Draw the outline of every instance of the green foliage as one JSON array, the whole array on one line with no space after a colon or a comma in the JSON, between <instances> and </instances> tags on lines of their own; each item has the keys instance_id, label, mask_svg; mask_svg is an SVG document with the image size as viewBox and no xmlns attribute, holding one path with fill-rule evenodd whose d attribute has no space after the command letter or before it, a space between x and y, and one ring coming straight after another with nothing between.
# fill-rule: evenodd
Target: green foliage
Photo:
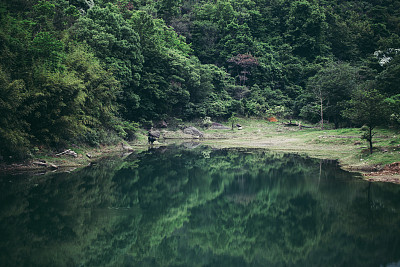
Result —
<instances>
[{"instance_id":1,"label":"green foliage","mask_svg":"<svg viewBox=\"0 0 400 267\"><path fill-rule=\"evenodd\" d=\"M119 136L128 141L133 141L136 137L136 132L137 132L139 128L139 124L134 122L124 121L120 121L122 122L115 123L114 129Z\"/></svg>"},{"instance_id":2,"label":"green foliage","mask_svg":"<svg viewBox=\"0 0 400 267\"><path fill-rule=\"evenodd\" d=\"M76 140L83 143L87 144L93 147L98 147L101 145L115 145L121 141L121 137L117 135L118 134L114 131L102 129L98 129L94 130L89 129L89 130L83 133L78 137L75 139L70 139L72 140Z\"/></svg>"},{"instance_id":3,"label":"green foliage","mask_svg":"<svg viewBox=\"0 0 400 267\"><path fill-rule=\"evenodd\" d=\"M287 108L284 106L274 106L266 111L266 116L269 117L275 117L283 119L291 118L291 110Z\"/></svg>"},{"instance_id":4,"label":"green foliage","mask_svg":"<svg viewBox=\"0 0 400 267\"><path fill-rule=\"evenodd\" d=\"M231 125L232 129L233 130L236 123L238 119L236 116L236 113L232 113L232 114L229 118L228 120Z\"/></svg>"},{"instance_id":5,"label":"green foliage","mask_svg":"<svg viewBox=\"0 0 400 267\"><path fill-rule=\"evenodd\" d=\"M51 33L47 32L40 32L35 35L35 37L32 42L32 52L35 60L39 61L42 60L53 70L61 68L61 63L65 55L64 53L64 45L61 41L56 39Z\"/></svg>"},{"instance_id":6,"label":"green foliage","mask_svg":"<svg viewBox=\"0 0 400 267\"><path fill-rule=\"evenodd\" d=\"M286 23L287 27L286 39L293 48L293 53L309 59L313 59L321 54L324 50L324 33L327 26L325 20L325 16L323 7L308 1L302 0L304 1L294 1L291 6Z\"/></svg>"},{"instance_id":7,"label":"green foliage","mask_svg":"<svg viewBox=\"0 0 400 267\"><path fill-rule=\"evenodd\" d=\"M336 127L349 125L350 117L343 117L346 102L358 99L353 93L356 83L370 81L385 99L385 104L390 110L383 120L398 126L399 59L400 31L398 25L399 7L396 1L377 2L365 1L299 1L277 0L272 1L250 0L187 1L175 0L150 1L112 0L87 1L83 0L20 0L12 1L8 0L0 2L0 66L5 86L2 90L20 99L15 104L21 115L8 116L20 121L13 127L11 122L4 122L3 135L21 148L29 144L59 146L86 133L99 130L116 132L120 137L132 139L134 130L130 124L174 117L187 120L205 117L228 119L233 112L243 116L268 116L280 109L286 110L279 116L302 117L313 122L324 120L334 123ZM13 100L2 95L5 115L15 111L6 106ZM9 148L3 154L16 150Z\"/></svg>"},{"instance_id":8,"label":"green foliage","mask_svg":"<svg viewBox=\"0 0 400 267\"><path fill-rule=\"evenodd\" d=\"M139 73L143 59L138 45L139 41L139 37L126 20L122 16L113 5L108 5L104 8L95 6L89 10L86 16L81 16L73 27L72 31L73 37L80 41L84 41L93 48L93 52L106 64L107 68L114 72L117 78L124 88L128 88L133 83L137 83L140 77Z\"/></svg>"},{"instance_id":9,"label":"green foliage","mask_svg":"<svg viewBox=\"0 0 400 267\"><path fill-rule=\"evenodd\" d=\"M23 118L30 112L29 107L23 105L29 95L25 87L25 84L23 80L18 80L10 81L9 75L0 67L0 113L2 114L0 118L0 156L6 160L8 160L12 157L17 157L17 159L24 158L28 152L29 140L29 135L26 131L26 128L30 126Z\"/></svg>"},{"instance_id":10,"label":"green foliage","mask_svg":"<svg viewBox=\"0 0 400 267\"><path fill-rule=\"evenodd\" d=\"M52 30L53 28L53 23L54 17L56 13L55 8L55 4L50 1L40 0L37 4L33 6L33 16L35 20L39 24L35 26L39 26L39 31L44 30Z\"/></svg>"},{"instance_id":11,"label":"green foliage","mask_svg":"<svg viewBox=\"0 0 400 267\"><path fill-rule=\"evenodd\" d=\"M366 125L368 129L365 134L364 132L363 138L369 142L370 146L370 153L373 154L373 144L372 139L374 134L373 131L375 127L386 124L388 119L389 119L387 106L384 103L384 96L377 90L372 88L367 85L365 85L354 92L354 96L348 103L348 108L343 111L343 115L351 120L354 124L359 126Z\"/></svg>"},{"instance_id":12,"label":"green foliage","mask_svg":"<svg viewBox=\"0 0 400 267\"><path fill-rule=\"evenodd\" d=\"M353 67L346 63L340 63L330 62L327 66L320 69L317 74L310 78L307 84L307 88L314 97L315 98L315 102L308 103L305 107L303 107L301 112L305 119L312 119L313 116L308 113L317 105L321 106L319 112L323 111L323 118L320 116L320 120L324 119L333 122L337 129L340 122L346 122L342 115L342 111L344 110L346 101L350 100L353 90L354 92L359 81L357 68Z\"/></svg>"},{"instance_id":13,"label":"green foliage","mask_svg":"<svg viewBox=\"0 0 400 267\"><path fill-rule=\"evenodd\" d=\"M347 109L343 111L343 114L350 119L351 119L354 124L360 126L364 124L371 128L375 128L377 126L385 124L385 119L387 119L387 109L385 104L384 106L384 96L380 92L375 89L373 89L367 85L364 85L354 92L353 98L349 101Z\"/></svg>"},{"instance_id":14,"label":"green foliage","mask_svg":"<svg viewBox=\"0 0 400 267\"><path fill-rule=\"evenodd\" d=\"M390 115L390 120L394 126L399 127L400 125L400 93L389 98L386 98L384 102L384 104L388 106L389 111Z\"/></svg>"},{"instance_id":15,"label":"green foliage","mask_svg":"<svg viewBox=\"0 0 400 267\"><path fill-rule=\"evenodd\" d=\"M383 71L378 74L376 78L376 87L383 93L388 96L392 96L398 94L400 91L400 53L399 55L400 50L396 49L389 49L388 51L380 53L378 51L378 58L380 65L384 68ZM399 46L400 48L400 43Z\"/></svg>"},{"instance_id":16,"label":"green foliage","mask_svg":"<svg viewBox=\"0 0 400 267\"><path fill-rule=\"evenodd\" d=\"M104 70L97 58L88 52L84 47L70 43L68 46L69 52L65 60L65 70L62 72L53 72L42 66L37 66L34 75L35 83L30 100L35 105L28 119L31 125L30 130L35 137L36 142L59 146L63 146L68 141L88 131L104 128L111 128L113 119L117 113L116 94L119 89L119 84L109 71Z\"/></svg>"},{"instance_id":17,"label":"green foliage","mask_svg":"<svg viewBox=\"0 0 400 267\"><path fill-rule=\"evenodd\" d=\"M116 100L117 95L120 90L120 84L111 72L104 69L98 59L83 46L75 46L71 43L69 57L67 58L66 63L70 71L74 73L81 81L84 86L84 91L78 94L77 95L77 100L82 101L80 104L85 114L99 121L100 125L107 127L111 127L113 119L118 110L118 106Z\"/></svg>"}]
</instances>

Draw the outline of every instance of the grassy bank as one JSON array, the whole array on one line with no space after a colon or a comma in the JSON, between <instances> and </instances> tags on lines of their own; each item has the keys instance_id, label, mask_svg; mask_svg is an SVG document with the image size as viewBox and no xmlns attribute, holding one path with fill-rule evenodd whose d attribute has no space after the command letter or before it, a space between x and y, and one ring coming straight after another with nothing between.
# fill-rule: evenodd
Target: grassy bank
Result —
<instances>
[{"instance_id":1,"label":"grassy bank","mask_svg":"<svg viewBox=\"0 0 400 267\"><path fill-rule=\"evenodd\" d=\"M335 159L339 160L343 166L351 166L356 169L370 169L368 166L384 165L395 162L400 160L400 133L398 130L382 129L377 129L374 138L374 153L371 155L368 150L368 145L366 140L361 139L362 132L359 128L337 129L301 128L293 126L289 127L279 122L268 122L260 120L242 120L238 122L243 126L243 130L226 130L222 132L221 130L206 130L205 143L218 147L261 147L276 150L300 153L304 153L310 156Z\"/></svg>"},{"instance_id":2,"label":"grassy bank","mask_svg":"<svg viewBox=\"0 0 400 267\"><path fill-rule=\"evenodd\" d=\"M351 171L362 172L366 179L378 181L400 182L400 176L397 168L387 169L387 165L400 161L400 134L399 130L387 129L377 129L373 140L374 144L374 153L370 154L367 141L361 138L363 133L360 128L332 129L331 125L326 125L327 128L321 130L318 125L309 125L301 124L302 128L295 126L287 126L281 122L270 122L263 120L241 118L237 121L242 127L241 131L235 127L234 129L218 130L200 128L204 133L204 137L200 142L216 148L238 147L259 148L300 154L316 158L331 159L338 160L343 169ZM189 137L176 131L172 131L165 130L163 136L169 139L184 139Z\"/></svg>"},{"instance_id":3,"label":"grassy bank","mask_svg":"<svg viewBox=\"0 0 400 267\"><path fill-rule=\"evenodd\" d=\"M373 140L374 144L374 153L370 155L367 142L361 138L363 132L358 128L336 129L326 129L322 130L317 126L309 125L310 128L292 126L288 127L280 122L269 122L262 120L253 120L241 119L238 121L243 127L243 129L225 130L223 134L218 130L206 130L206 139L204 143L217 147L252 147L303 154L311 157L338 160L341 166L345 169L364 173L366 179L370 179L382 181L399 182L400 176L397 170L383 172L387 165L400 161L400 134L399 130L386 129L377 129Z\"/></svg>"}]
</instances>

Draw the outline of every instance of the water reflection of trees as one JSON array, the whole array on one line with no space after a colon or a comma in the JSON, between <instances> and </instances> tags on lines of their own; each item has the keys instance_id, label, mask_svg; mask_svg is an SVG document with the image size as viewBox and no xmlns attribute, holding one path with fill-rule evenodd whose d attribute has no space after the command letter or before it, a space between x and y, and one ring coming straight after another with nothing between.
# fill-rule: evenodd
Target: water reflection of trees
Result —
<instances>
[{"instance_id":1,"label":"water reflection of trees","mask_svg":"<svg viewBox=\"0 0 400 267\"><path fill-rule=\"evenodd\" d=\"M10 266L35 265L130 266L134 265L177 266L199 265L262 266L334 265L375 266L383 260L397 261L400 257L398 253L400 244L398 187L387 185L374 184L368 190L368 183L355 181L350 174L339 170L335 164L302 158L295 155L240 149L214 150L199 147L192 150L182 150L174 148L152 150L123 159L106 160L95 166L70 174L60 174L41 179L34 187L24 182L2 186L0 213L1 225L0 260ZM392 246L393 250L387 250L387 244Z\"/></svg>"}]
</instances>

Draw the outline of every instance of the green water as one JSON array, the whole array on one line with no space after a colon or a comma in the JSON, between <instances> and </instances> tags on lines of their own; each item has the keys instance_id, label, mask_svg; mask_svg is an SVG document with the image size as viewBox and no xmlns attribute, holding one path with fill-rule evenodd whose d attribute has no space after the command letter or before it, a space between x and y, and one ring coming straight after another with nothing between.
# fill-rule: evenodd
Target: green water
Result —
<instances>
[{"instance_id":1,"label":"green water","mask_svg":"<svg viewBox=\"0 0 400 267\"><path fill-rule=\"evenodd\" d=\"M0 178L0 266L400 266L400 186L391 184L369 183L339 169L334 162L303 158L295 155L257 150L232 149L216 150L200 146L194 149L172 146L102 161L95 165L75 172L40 175L14 175Z\"/></svg>"}]
</instances>

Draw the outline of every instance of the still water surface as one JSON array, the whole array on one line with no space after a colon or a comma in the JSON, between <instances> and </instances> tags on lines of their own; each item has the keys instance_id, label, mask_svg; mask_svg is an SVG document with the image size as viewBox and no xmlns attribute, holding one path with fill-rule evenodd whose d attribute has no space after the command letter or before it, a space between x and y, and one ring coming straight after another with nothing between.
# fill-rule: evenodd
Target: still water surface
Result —
<instances>
[{"instance_id":1,"label":"still water surface","mask_svg":"<svg viewBox=\"0 0 400 267\"><path fill-rule=\"evenodd\" d=\"M215 150L205 147L190 148L172 146L151 150L123 158L119 157L105 160L93 166L70 173L57 173L38 176L20 175L0 177L0 266L400 266L400 186L391 184L369 183L358 179L353 174L340 170L334 162L303 158L296 155L256 150L233 149Z\"/></svg>"}]
</instances>

